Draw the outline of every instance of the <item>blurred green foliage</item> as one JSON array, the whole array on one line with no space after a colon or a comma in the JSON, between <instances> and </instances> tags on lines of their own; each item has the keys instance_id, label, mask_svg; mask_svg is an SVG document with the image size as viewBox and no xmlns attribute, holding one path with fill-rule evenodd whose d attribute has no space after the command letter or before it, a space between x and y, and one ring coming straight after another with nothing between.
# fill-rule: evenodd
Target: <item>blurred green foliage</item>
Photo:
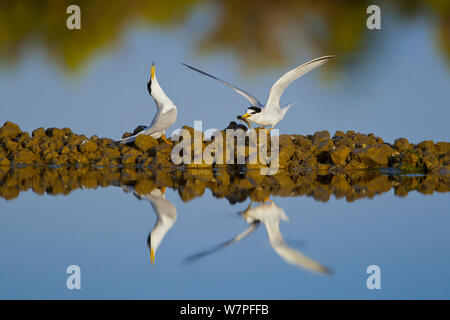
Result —
<instances>
[{"instance_id":1,"label":"blurred green foliage","mask_svg":"<svg viewBox=\"0 0 450 320\"><path fill-rule=\"evenodd\" d=\"M140 22L148 23L152 27L172 28L184 25L196 7L203 5L210 6L214 14L213 25L198 29L200 39L196 46L200 54L209 54L218 50L226 50L236 55L243 66L257 69L269 65L284 65L289 59L289 49L306 47L319 54L337 54L343 62L357 52L370 47L369 32L390 32L383 29L383 18L384 10L392 11L407 22L419 15L425 15L429 19L435 35L435 43L449 62L450 58L450 0L401 0L384 3L382 7L382 31L371 31L366 28L366 7L374 1L364 0L297 0L261 0L257 1L227 0L208 1L204 0L173 0L169 1L153 0L117 0L113 1L97 0L81 0L77 1L57 0L2 0L0 4L0 64L12 66L31 45L36 43L42 47L50 58L70 71L79 69L96 53L103 49L110 49L119 44L122 34L131 23ZM82 30L70 31L65 26L67 17L66 8L71 4L78 4L81 9Z\"/></svg>"}]
</instances>

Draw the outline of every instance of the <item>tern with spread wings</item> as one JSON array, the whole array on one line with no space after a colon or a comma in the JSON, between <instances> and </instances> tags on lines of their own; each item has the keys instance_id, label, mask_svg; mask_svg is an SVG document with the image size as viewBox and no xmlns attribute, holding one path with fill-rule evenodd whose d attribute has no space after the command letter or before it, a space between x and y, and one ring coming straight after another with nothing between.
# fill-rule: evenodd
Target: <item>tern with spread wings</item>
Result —
<instances>
[{"instance_id":1,"label":"tern with spread wings","mask_svg":"<svg viewBox=\"0 0 450 320\"><path fill-rule=\"evenodd\" d=\"M266 130L269 131L275 127L284 117L292 104L280 108L280 99L284 91L288 86L292 82L308 72L322 65L335 57L330 55L317 58L301 65L291 70L285 74L275 82L270 91L266 105L264 105L258 101L259 100L249 93L225 81L214 76L189 65L182 63L187 67L202 74L217 80L221 82L246 98L249 102L251 106L247 109L245 114L238 118L248 120L264 127L269 126L270 128Z\"/></svg>"}]
</instances>

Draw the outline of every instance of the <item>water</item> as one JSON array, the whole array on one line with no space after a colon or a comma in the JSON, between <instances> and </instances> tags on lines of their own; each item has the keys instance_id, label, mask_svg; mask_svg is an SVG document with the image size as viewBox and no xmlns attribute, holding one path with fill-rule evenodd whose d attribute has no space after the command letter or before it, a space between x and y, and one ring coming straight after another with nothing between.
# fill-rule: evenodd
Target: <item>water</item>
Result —
<instances>
[{"instance_id":1,"label":"water","mask_svg":"<svg viewBox=\"0 0 450 320\"><path fill-rule=\"evenodd\" d=\"M331 177L299 178L293 184L299 186L292 195L274 187L269 193L276 215L280 217L279 228L285 243L270 241L265 227L275 222L261 222L250 235L218 250L219 246L248 229L252 219L242 214L253 199L252 208L263 205L264 191L245 192L246 182L236 186L236 192L226 195L211 191L211 181L200 174L189 188L176 179L133 172L73 172L0 169L0 298L137 298L166 299L263 298L273 299L332 298L450 298L449 214L448 177L404 177L380 175L349 178L351 195L336 191ZM83 16L81 32L68 31L63 23L67 16L63 4L34 7L26 2L19 9L14 2L4 2L1 12L11 12L0 20L0 27L8 36L0 37L0 120L17 122L23 130L30 131L38 127L70 127L74 132L115 138L151 120L155 108L146 90L151 61L156 61L158 81L178 107L178 118L173 130L202 119L204 128L223 128L247 107L246 101L222 85L186 69L179 62L192 64L243 88L264 100L273 82L286 71L310 59L331 53L339 57L292 84L282 97L282 103L299 102L279 125L280 133L310 134L320 130L373 132L389 143L402 136L415 143L425 140L448 141L450 81L446 1L382 4L382 30L370 31L365 28L367 2L335 4L334 0L315 6L299 1L277 2L277 6L221 2L182 1L173 5L132 6L118 0L116 6L80 2ZM146 239L158 220L147 194L165 189L165 198L176 208L177 218L157 248L153 267ZM280 248L298 251L330 270L330 274L317 273L302 265L289 264L280 254ZM66 289L66 267L78 264L82 272L81 290ZM368 265L381 267L381 290L368 290L366 284ZM271 21L272 30L247 19L252 15L259 21ZM142 201L137 199L131 190L140 183Z\"/></svg>"},{"instance_id":2,"label":"water","mask_svg":"<svg viewBox=\"0 0 450 320\"><path fill-rule=\"evenodd\" d=\"M0 239L3 261L1 268L1 298L137 298L168 299L195 298L199 299L220 298L296 299L303 298L446 298L450 289L446 271L450 264L448 253L448 233L449 213L448 180L430 176L389 176L372 173L344 175L348 182L346 187L321 176L296 176L297 184L271 190L270 200L263 202L265 195L258 195L258 186L251 186L243 174L215 172L213 178L207 180L203 171L188 171L177 179L167 180L167 173L106 170L92 170L75 177L62 169L29 169L12 170L3 177L4 185L10 185L10 181L20 181L21 191L16 198L2 202ZM66 267L77 264L82 270L82 289L70 291L66 287ZM368 265L379 265L382 271L382 290L368 290L366 285ZM152 265L147 241L150 231L154 242L164 236L156 248L154 265ZM216 184L227 174L241 178L223 189ZM257 221L261 222L245 237L223 246ZM39 191L39 185L54 195L40 196L30 190ZM158 213L166 225L155 228ZM293 189L292 196L275 196ZM67 181L64 188L57 187L61 180ZM200 186L202 180L207 182L206 191ZM277 235L277 222L284 242ZM164 179L171 186L166 188L161 183ZM312 259L296 258L300 253Z\"/></svg>"}]
</instances>

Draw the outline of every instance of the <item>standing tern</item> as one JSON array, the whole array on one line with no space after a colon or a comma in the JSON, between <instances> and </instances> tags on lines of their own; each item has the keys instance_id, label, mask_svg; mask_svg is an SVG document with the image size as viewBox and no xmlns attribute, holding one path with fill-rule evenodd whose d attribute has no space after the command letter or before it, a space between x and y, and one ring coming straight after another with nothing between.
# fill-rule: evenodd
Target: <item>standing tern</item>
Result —
<instances>
[{"instance_id":1,"label":"standing tern","mask_svg":"<svg viewBox=\"0 0 450 320\"><path fill-rule=\"evenodd\" d=\"M152 62L151 69L151 75L147 84L147 88L149 93L153 98L156 104L158 110L151 124L142 131L132 136L119 140L120 143L130 143L134 141L138 135L144 134L149 135L156 139L161 137L167 144L173 144L166 139L165 132L176 120L177 116L177 108L173 102L169 99L160 86L157 80L155 72L155 64Z\"/></svg>"},{"instance_id":2,"label":"standing tern","mask_svg":"<svg viewBox=\"0 0 450 320\"><path fill-rule=\"evenodd\" d=\"M189 65L182 63L187 67L204 75L208 76L221 82L243 96L249 101L251 106L247 109L245 114L239 117L245 121L247 119L259 125L266 126L270 126L269 131L275 127L284 117L288 109L294 104L290 104L280 109L280 99L284 91L288 86L292 82L308 72L322 65L331 59L336 57L332 55L317 58L305 63L286 73L274 83L269 93L269 97L265 106L260 103L253 95L225 81L207 73Z\"/></svg>"}]
</instances>

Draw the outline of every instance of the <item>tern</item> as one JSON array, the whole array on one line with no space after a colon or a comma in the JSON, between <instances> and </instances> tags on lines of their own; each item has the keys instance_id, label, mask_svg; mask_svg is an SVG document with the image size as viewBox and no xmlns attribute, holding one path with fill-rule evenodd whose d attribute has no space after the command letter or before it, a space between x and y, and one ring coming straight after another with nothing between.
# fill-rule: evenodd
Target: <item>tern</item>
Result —
<instances>
[{"instance_id":1,"label":"tern","mask_svg":"<svg viewBox=\"0 0 450 320\"><path fill-rule=\"evenodd\" d=\"M247 109L245 114L239 117L245 121L247 119L255 123L264 127L269 126L270 128L266 130L269 131L275 127L284 117L289 109L293 104L290 104L280 109L280 99L283 93L290 83L297 79L308 72L324 64L336 56L330 55L317 58L303 64L293 69L286 73L274 83L269 93L269 95L266 106L259 102L259 100L249 93L227 82L190 65L182 63L187 67L202 74L217 80L221 82L225 85L231 88L236 92L243 96L249 101L251 106Z\"/></svg>"},{"instance_id":2,"label":"tern","mask_svg":"<svg viewBox=\"0 0 450 320\"><path fill-rule=\"evenodd\" d=\"M154 188L151 192L144 194L140 194L135 191L133 193L137 198L141 200L145 199L150 201L151 205L157 216L157 220L153 228L147 238L147 244L149 248L151 264L154 265L156 252L166 234L174 225L177 219L177 211L175 206L170 201L165 198L165 191L166 187L161 188ZM129 191L130 189L125 190Z\"/></svg>"},{"instance_id":3,"label":"tern","mask_svg":"<svg viewBox=\"0 0 450 320\"><path fill-rule=\"evenodd\" d=\"M284 240L281 232L279 228L279 224L280 220L289 221L283 209L272 200L265 199L261 205L251 208L252 202L249 205L241 214L249 225L247 229L232 239L221 244L209 250L187 257L184 261L192 262L204 256L208 255L228 246L243 239L253 233L261 223L265 225L270 244L276 253L286 262L318 273L329 274L330 272L327 268L293 248L288 246Z\"/></svg>"},{"instance_id":4,"label":"tern","mask_svg":"<svg viewBox=\"0 0 450 320\"><path fill-rule=\"evenodd\" d=\"M151 74L147 84L148 93L153 97L157 107L157 112L153 119L152 123L142 131L132 136L119 140L120 143L130 143L134 141L138 135L144 134L149 135L156 139L161 137L167 144L173 144L166 139L165 132L176 120L177 116L177 108L173 102L167 97L157 80L155 72L155 63L152 63L151 68Z\"/></svg>"}]
</instances>

